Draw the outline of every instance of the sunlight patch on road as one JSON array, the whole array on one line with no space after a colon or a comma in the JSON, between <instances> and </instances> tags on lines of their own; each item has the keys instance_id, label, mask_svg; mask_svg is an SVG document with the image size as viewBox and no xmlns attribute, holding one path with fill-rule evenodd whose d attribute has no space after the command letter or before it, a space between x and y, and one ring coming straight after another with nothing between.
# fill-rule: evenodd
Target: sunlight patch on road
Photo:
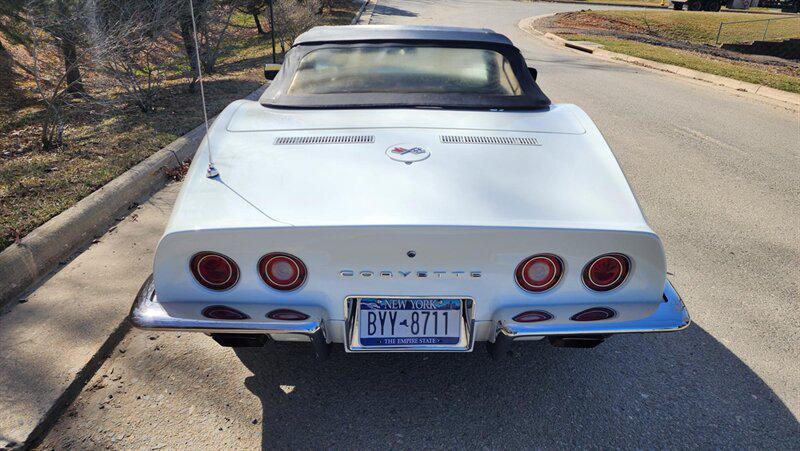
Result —
<instances>
[{"instance_id":1,"label":"sunlight patch on road","mask_svg":"<svg viewBox=\"0 0 800 451\"><path fill-rule=\"evenodd\" d=\"M295 390L295 386L291 385L279 385L280 389L286 394L290 394L294 392Z\"/></svg>"}]
</instances>

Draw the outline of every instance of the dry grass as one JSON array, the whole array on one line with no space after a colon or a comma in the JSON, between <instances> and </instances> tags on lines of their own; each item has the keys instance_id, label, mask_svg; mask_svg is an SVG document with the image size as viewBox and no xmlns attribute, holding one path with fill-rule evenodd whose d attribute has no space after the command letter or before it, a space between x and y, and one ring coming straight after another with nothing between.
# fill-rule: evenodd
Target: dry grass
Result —
<instances>
[{"instance_id":1,"label":"dry grass","mask_svg":"<svg viewBox=\"0 0 800 451\"><path fill-rule=\"evenodd\" d=\"M591 41L604 45L607 50L718 75L796 93L800 91L800 65L788 60L769 59L720 48L713 45L721 22L738 21L749 18L787 18L785 15L745 15L737 13L642 10L632 11L586 11L557 14L548 25L555 32L568 39ZM800 37L800 16L770 24L770 36L787 38ZM728 30L727 38L738 41L746 40L748 36L755 35L757 40L763 36L764 22L755 22L756 30L741 26L735 36L732 30Z\"/></svg>"},{"instance_id":2,"label":"dry grass","mask_svg":"<svg viewBox=\"0 0 800 451\"><path fill-rule=\"evenodd\" d=\"M574 0L576 1L580 1L581 3L594 4L600 3L601 4L607 3L612 4L618 4L622 6L657 6L661 7L661 0ZM670 7L669 1L666 1L664 8Z\"/></svg>"},{"instance_id":3,"label":"dry grass","mask_svg":"<svg viewBox=\"0 0 800 451\"><path fill-rule=\"evenodd\" d=\"M147 114L121 103L110 111L94 112L84 110L70 117L65 146L55 151L42 151L38 145L36 121L41 111L33 98L25 95L25 80L15 80L16 91L10 91L9 76L14 74L0 69L0 95L0 250L83 198L126 170L201 123L202 117L199 95L187 93L188 80L177 74L166 82L155 112ZM245 96L263 84L263 65L271 56L271 43L267 36L256 34L250 16L236 17L235 44L220 61L217 73L206 78L205 86L210 116L217 113L229 103ZM332 11L326 13L325 24L348 24L356 11L355 4L347 0L337 0Z\"/></svg>"},{"instance_id":4,"label":"dry grass","mask_svg":"<svg viewBox=\"0 0 800 451\"><path fill-rule=\"evenodd\" d=\"M773 88L795 93L800 93L800 77L773 72L760 65L753 65L742 62L733 62L711 57L704 54L617 38L591 35L567 34L561 34L565 39L596 42L603 45L606 50L629 55L654 61L678 66L752 83L765 85Z\"/></svg>"},{"instance_id":5,"label":"dry grass","mask_svg":"<svg viewBox=\"0 0 800 451\"><path fill-rule=\"evenodd\" d=\"M571 2L577 2L589 4L611 4L623 6L640 6L659 7L667 9L671 9L672 7L670 0L665 0L662 4L662 0L568 0ZM736 10L738 15L746 14L749 12L780 12L780 9L758 7L754 7L747 10ZM724 12L727 8L723 6L723 10Z\"/></svg>"},{"instance_id":6,"label":"dry grass","mask_svg":"<svg viewBox=\"0 0 800 451\"><path fill-rule=\"evenodd\" d=\"M650 34L669 39L701 44L714 44L721 22L750 22L724 25L721 35L721 42L743 42L763 39L766 19L782 19L770 22L767 32L767 39L777 39L800 38L800 16L795 17L783 15L762 14L745 16L739 13L712 12L664 11L646 10L648 11L607 11L585 12L587 21L601 27L633 33Z\"/></svg>"}]
</instances>

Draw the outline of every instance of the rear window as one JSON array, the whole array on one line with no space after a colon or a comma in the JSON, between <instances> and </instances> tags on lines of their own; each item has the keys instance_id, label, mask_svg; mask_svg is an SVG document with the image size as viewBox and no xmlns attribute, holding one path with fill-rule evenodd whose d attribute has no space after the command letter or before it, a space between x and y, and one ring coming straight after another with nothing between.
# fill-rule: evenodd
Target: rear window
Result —
<instances>
[{"instance_id":1,"label":"rear window","mask_svg":"<svg viewBox=\"0 0 800 451\"><path fill-rule=\"evenodd\" d=\"M491 49L419 46L408 45L384 45L364 47L355 46L322 48L308 52L302 57L289 84L287 95L335 94L410 94L478 94L508 96L522 95L522 88L509 62L504 55Z\"/></svg>"}]
</instances>

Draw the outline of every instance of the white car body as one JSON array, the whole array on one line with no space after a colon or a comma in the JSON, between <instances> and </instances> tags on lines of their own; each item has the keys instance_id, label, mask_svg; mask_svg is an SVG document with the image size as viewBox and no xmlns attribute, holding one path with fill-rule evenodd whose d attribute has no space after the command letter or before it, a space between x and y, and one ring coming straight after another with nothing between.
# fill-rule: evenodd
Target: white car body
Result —
<instances>
[{"instance_id":1,"label":"white car body","mask_svg":"<svg viewBox=\"0 0 800 451\"><path fill-rule=\"evenodd\" d=\"M237 100L216 118L205 143L200 145L155 255L154 281L134 307L133 322L143 328L202 331L207 333L268 334L279 340L308 339L343 344L348 351L364 350L349 332L353 318L349 299L365 296L470 299L466 336L458 347L399 348L378 350L472 350L474 342L555 337L603 336L616 333L680 330L690 323L684 305L667 281L662 243L648 225L614 156L593 121L576 105L556 104L539 111L478 111L410 108L325 110L268 108L257 101ZM286 292L267 287L257 270L259 259L268 252L285 252L301 258L308 270L307 279L300 288ZM195 281L188 263L194 253L216 251L234 260L240 269L239 281L230 290L216 292ZM559 255L564 265L562 278L554 288L541 293L524 291L515 280L515 267L527 257L543 252ZM607 292L591 291L582 281L582 269L596 256L613 252L630 257L630 273L622 286ZM230 324L205 318L201 312L209 305L227 305L250 317ZM614 309L614 319L579 323L569 319L578 312L598 306ZM418 147L426 151L424 160L408 163L390 158L389 150L397 146ZM265 314L281 307L308 313L308 321L267 321ZM511 318L527 310L547 310L554 318L543 323L519 324ZM219 177L206 177L209 143Z\"/></svg>"}]
</instances>

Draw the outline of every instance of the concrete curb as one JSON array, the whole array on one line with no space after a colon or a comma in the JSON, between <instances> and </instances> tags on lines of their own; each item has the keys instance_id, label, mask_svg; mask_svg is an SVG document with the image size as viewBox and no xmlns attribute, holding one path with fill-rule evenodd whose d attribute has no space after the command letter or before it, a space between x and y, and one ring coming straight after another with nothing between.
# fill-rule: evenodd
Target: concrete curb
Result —
<instances>
[{"instance_id":1,"label":"concrete curb","mask_svg":"<svg viewBox=\"0 0 800 451\"><path fill-rule=\"evenodd\" d=\"M129 212L135 203L158 193L169 181L166 171L178 166L194 154L206 132L202 124L174 141L35 230L20 242L0 253L0 308L33 285L56 268L59 263L76 255L94 238L106 234L107 227ZM5 432L0 434L0 447L9 446L13 449L27 449L37 446L70 404L74 401L97 370L130 329L130 324L126 319L130 304L126 300L123 312L103 311L102 320L93 323L95 335L104 328L108 330L95 343L89 343L90 353L85 361L70 360L69 370L62 372L56 368L58 384L64 384L52 399L45 396L45 402L34 416L27 433L12 442ZM62 271L30 293L31 302L7 310L2 317L14 326L23 323L9 316L16 313L23 316L30 315L19 308L30 308L32 303L40 306L49 301L62 308L71 309L60 299L53 300L39 292L62 275ZM353 21L363 20L362 14L371 0L365 0ZM257 99L265 89L265 85L245 97L252 100ZM117 234L132 228L123 223L113 232ZM73 271L87 262L79 262L82 257L78 255ZM140 217L134 229L141 230L144 217ZM95 297L105 306L107 298ZM5 332L13 335L13 328L5 328ZM148 201L144 208L154 208ZM88 251L98 250L102 243ZM42 329L47 329L52 325L43 324ZM58 316L52 321L63 322ZM52 311L44 308L47 315ZM102 321L108 324L95 325ZM131 271L126 264L125 271ZM41 338L47 334L37 334Z\"/></svg>"},{"instance_id":2,"label":"concrete curb","mask_svg":"<svg viewBox=\"0 0 800 451\"><path fill-rule=\"evenodd\" d=\"M362 3L358 11L354 17L351 21L351 25L354 25L359 23L361 17L367 6L370 2L370 0L361 0Z\"/></svg>"},{"instance_id":3,"label":"concrete curb","mask_svg":"<svg viewBox=\"0 0 800 451\"><path fill-rule=\"evenodd\" d=\"M0 449L32 449L43 438L85 387L96 371L124 337L131 326L126 319L129 315L131 302L140 285L152 271L152 261L157 242L168 220L171 208L180 188L180 183L168 183L166 187L156 192L98 241L80 252L68 263L56 271L27 295L27 302L14 305L0 316L0 353L3 357L0 367Z\"/></svg>"},{"instance_id":4,"label":"concrete curb","mask_svg":"<svg viewBox=\"0 0 800 451\"><path fill-rule=\"evenodd\" d=\"M518 27L531 35L548 39L566 47L569 47L608 61L619 61L693 79L707 82L712 84L750 93L766 98L786 103L792 109L800 109L800 95L775 89L770 87L737 80L682 67L658 62L600 49L583 46L578 43L572 42L554 34L536 29L532 24L538 19L555 15L556 13L530 17L522 20L518 23Z\"/></svg>"},{"instance_id":5,"label":"concrete curb","mask_svg":"<svg viewBox=\"0 0 800 451\"><path fill-rule=\"evenodd\" d=\"M204 136L205 130L202 124L171 143L36 229L22 239L19 243L13 244L0 253L0 308L12 301L31 286L58 266L59 262L68 258L106 230L119 217L124 214L138 201L164 186L168 182L167 170L175 168L192 156ZM263 86L246 97L253 100L262 92Z\"/></svg>"},{"instance_id":6,"label":"concrete curb","mask_svg":"<svg viewBox=\"0 0 800 451\"><path fill-rule=\"evenodd\" d=\"M584 45L580 43L571 41L568 41L563 44L567 47L568 47L588 53L594 53L596 49L596 48Z\"/></svg>"},{"instance_id":7,"label":"concrete curb","mask_svg":"<svg viewBox=\"0 0 800 451\"><path fill-rule=\"evenodd\" d=\"M370 23L378 0L366 0L366 1L363 7L363 14L362 16L361 11L357 17L358 20L355 20L354 23L359 24L366 25Z\"/></svg>"}]
</instances>

